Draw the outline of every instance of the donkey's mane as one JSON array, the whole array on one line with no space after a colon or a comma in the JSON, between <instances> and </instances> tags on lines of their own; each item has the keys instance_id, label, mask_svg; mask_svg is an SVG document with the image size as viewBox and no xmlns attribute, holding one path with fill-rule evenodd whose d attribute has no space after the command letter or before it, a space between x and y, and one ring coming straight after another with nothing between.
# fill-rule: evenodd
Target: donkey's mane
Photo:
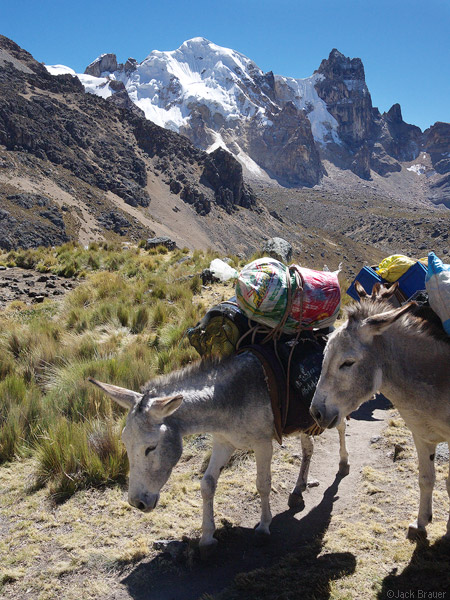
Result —
<instances>
[{"instance_id":1,"label":"donkey's mane","mask_svg":"<svg viewBox=\"0 0 450 600\"><path fill-rule=\"evenodd\" d=\"M418 335L450 344L450 337L446 333L439 318L431 308L426 306L416 305L411 311L400 318L398 323L406 333L416 336ZM393 310L393 306L386 300L382 300L362 299L360 303L356 302L349 306L346 310L350 327L353 323L357 323L369 317Z\"/></svg>"},{"instance_id":2,"label":"donkey's mane","mask_svg":"<svg viewBox=\"0 0 450 600\"><path fill-rule=\"evenodd\" d=\"M188 379L193 379L198 375L211 371L227 360L227 358L208 358L199 360L182 368L168 374L157 376L146 383L141 390L142 393L162 389L166 386Z\"/></svg>"}]
</instances>

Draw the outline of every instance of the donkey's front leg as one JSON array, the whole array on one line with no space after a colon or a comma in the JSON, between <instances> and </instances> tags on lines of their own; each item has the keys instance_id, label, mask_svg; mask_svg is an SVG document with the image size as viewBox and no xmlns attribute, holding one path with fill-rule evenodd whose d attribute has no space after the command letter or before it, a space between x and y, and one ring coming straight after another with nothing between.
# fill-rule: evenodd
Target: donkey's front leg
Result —
<instances>
[{"instance_id":1,"label":"donkey's front leg","mask_svg":"<svg viewBox=\"0 0 450 600\"><path fill-rule=\"evenodd\" d=\"M270 526L272 519L270 508L269 497L271 489L271 463L273 451L272 440L268 442L259 444L254 447L257 471L256 485L261 501L261 519L255 530L258 536L266 536L270 535Z\"/></svg>"},{"instance_id":2,"label":"donkey's front leg","mask_svg":"<svg viewBox=\"0 0 450 600\"><path fill-rule=\"evenodd\" d=\"M346 420L343 418L337 428L339 435L340 452L339 473L341 476L345 476L349 474L350 468L348 461L348 452L346 446L345 434L346 430Z\"/></svg>"},{"instance_id":3,"label":"donkey's front leg","mask_svg":"<svg viewBox=\"0 0 450 600\"><path fill-rule=\"evenodd\" d=\"M292 492L289 496L288 505L291 509L296 509L300 510L304 508L303 492L305 491L308 484L307 480L312 456L314 448L314 442L312 437L302 432L300 435L302 451L302 460L299 475L295 486ZM319 481L313 481L310 485L318 485Z\"/></svg>"},{"instance_id":4,"label":"donkey's front leg","mask_svg":"<svg viewBox=\"0 0 450 600\"><path fill-rule=\"evenodd\" d=\"M218 478L222 469L229 459L235 448L221 439L213 438L213 445L212 452L208 466L201 482L201 491L203 502L202 536L199 543L201 558L207 558L217 543L217 541L213 536L215 528L213 502Z\"/></svg>"},{"instance_id":5,"label":"donkey's front leg","mask_svg":"<svg viewBox=\"0 0 450 600\"><path fill-rule=\"evenodd\" d=\"M416 540L420 538L427 538L426 527L432 519L432 493L435 481L435 467L434 463L436 444L430 443L423 440L413 433L413 436L418 456L419 468L419 481L420 495L419 510L417 522L410 524L408 529L407 538L411 540Z\"/></svg>"}]
</instances>

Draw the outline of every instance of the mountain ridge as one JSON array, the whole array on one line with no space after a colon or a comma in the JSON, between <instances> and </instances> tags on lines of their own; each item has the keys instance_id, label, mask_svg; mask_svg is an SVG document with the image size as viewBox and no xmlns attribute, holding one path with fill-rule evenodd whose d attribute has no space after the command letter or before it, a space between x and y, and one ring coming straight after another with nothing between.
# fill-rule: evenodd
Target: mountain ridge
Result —
<instances>
[{"instance_id":1,"label":"mountain ridge","mask_svg":"<svg viewBox=\"0 0 450 600\"><path fill-rule=\"evenodd\" d=\"M405 178L420 177L425 172L430 186L418 186L430 201L450 205L444 173L434 170L421 161L420 152L428 154L426 140L429 136L418 127L404 122L399 104L394 103L388 112L382 113L374 106L366 83L364 66L360 58L349 58L334 48L309 78L297 79L262 71L253 60L234 50L219 46L204 38L198 37L184 42L178 49L171 51L153 51L140 63L130 57L125 64L118 64L115 54L104 54L93 61L79 77L87 91L100 95L114 102L123 100L124 94L150 120L166 128L185 135L198 147L208 152L220 147L226 148L242 165L248 177L277 182L284 186L313 187L320 184L328 175L325 163L330 162L341 169L351 171L363 180L371 181L374 173L384 178L402 170ZM416 159L419 165L413 173L406 171ZM47 67L56 74L60 67ZM445 147L450 150L450 136Z\"/></svg>"}]
</instances>

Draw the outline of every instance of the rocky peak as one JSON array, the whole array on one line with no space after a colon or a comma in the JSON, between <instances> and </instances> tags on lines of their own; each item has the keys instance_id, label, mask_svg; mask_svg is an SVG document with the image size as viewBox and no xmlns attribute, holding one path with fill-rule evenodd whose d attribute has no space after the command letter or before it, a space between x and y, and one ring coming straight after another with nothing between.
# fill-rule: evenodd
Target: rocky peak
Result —
<instances>
[{"instance_id":1,"label":"rocky peak","mask_svg":"<svg viewBox=\"0 0 450 600\"><path fill-rule=\"evenodd\" d=\"M390 108L388 112L383 114L380 121L381 127L379 139L386 153L397 160L404 161L410 161L415 159L419 153L422 136L422 132L419 127L405 123L403 120L400 104L396 103ZM396 169L400 168L397 165Z\"/></svg>"},{"instance_id":2,"label":"rocky peak","mask_svg":"<svg viewBox=\"0 0 450 600\"><path fill-rule=\"evenodd\" d=\"M136 70L138 63L136 59L129 57L125 63L126 64L117 63L117 56L113 53L108 53L106 54L102 54L86 67L84 74L96 77L100 77L105 73L124 72L128 75Z\"/></svg>"},{"instance_id":3,"label":"rocky peak","mask_svg":"<svg viewBox=\"0 0 450 600\"><path fill-rule=\"evenodd\" d=\"M386 118L386 119L393 123L398 123L403 122L403 120L401 108L400 104L396 103L391 107L387 113L383 113Z\"/></svg>"},{"instance_id":4,"label":"rocky peak","mask_svg":"<svg viewBox=\"0 0 450 600\"><path fill-rule=\"evenodd\" d=\"M338 132L340 137L349 148L352 153L358 151L361 145L373 136L373 109L370 94L366 85L364 69L361 59L346 57L334 48L330 54L328 59L324 59L316 73L322 76L315 85L316 90L320 98L326 103L327 109L339 124Z\"/></svg>"},{"instance_id":5,"label":"rocky peak","mask_svg":"<svg viewBox=\"0 0 450 600\"><path fill-rule=\"evenodd\" d=\"M317 72L332 80L360 81L365 82L365 75L363 63L360 58L350 58L345 56L335 48L330 53L329 58L322 61Z\"/></svg>"},{"instance_id":6,"label":"rocky peak","mask_svg":"<svg viewBox=\"0 0 450 600\"><path fill-rule=\"evenodd\" d=\"M118 70L118 66L117 59L116 55L112 53L107 53L99 56L91 63L86 67L85 72L86 75L90 75L96 77L100 77L102 73L107 72L113 72Z\"/></svg>"}]
</instances>

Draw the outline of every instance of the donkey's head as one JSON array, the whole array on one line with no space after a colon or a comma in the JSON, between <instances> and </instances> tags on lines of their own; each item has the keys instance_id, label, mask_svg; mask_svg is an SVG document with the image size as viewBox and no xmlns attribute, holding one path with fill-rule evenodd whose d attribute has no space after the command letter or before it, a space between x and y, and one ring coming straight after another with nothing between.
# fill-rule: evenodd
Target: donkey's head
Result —
<instances>
[{"instance_id":1,"label":"donkey's head","mask_svg":"<svg viewBox=\"0 0 450 600\"><path fill-rule=\"evenodd\" d=\"M377 341L397 320L415 305L411 303L392 311L386 302L364 302L351 308L349 319L343 326L331 334L326 346L321 375L311 405L310 412L320 426L326 428L337 426L343 418L355 410L364 402L368 400L380 389L382 381L382 346Z\"/></svg>"},{"instance_id":2,"label":"donkey's head","mask_svg":"<svg viewBox=\"0 0 450 600\"><path fill-rule=\"evenodd\" d=\"M99 387L116 402L125 408L129 409L126 425L122 433L122 439L126 447L130 467L128 500L131 505L145 512L149 511L156 507L162 486L167 482L173 468L180 458L182 451L182 438L176 429L168 427L165 423L165 419L178 409L183 399L182 395L177 395L165 397L151 398L146 394L142 394L123 388L103 383L90 378L90 381Z\"/></svg>"}]
</instances>

